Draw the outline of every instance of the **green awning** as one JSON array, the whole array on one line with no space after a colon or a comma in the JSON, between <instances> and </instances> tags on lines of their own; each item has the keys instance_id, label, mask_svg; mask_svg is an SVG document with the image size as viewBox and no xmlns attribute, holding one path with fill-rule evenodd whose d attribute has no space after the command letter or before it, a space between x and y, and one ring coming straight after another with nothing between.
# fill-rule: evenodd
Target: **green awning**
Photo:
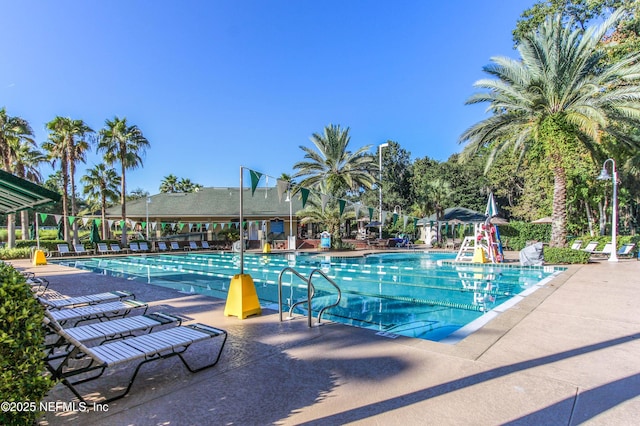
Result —
<instances>
[{"instance_id":1,"label":"green awning","mask_svg":"<svg viewBox=\"0 0 640 426\"><path fill-rule=\"evenodd\" d=\"M54 202L60 201L61 195L36 184L15 176L0 169L0 214L14 213L25 209L32 208Z\"/></svg>"}]
</instances>

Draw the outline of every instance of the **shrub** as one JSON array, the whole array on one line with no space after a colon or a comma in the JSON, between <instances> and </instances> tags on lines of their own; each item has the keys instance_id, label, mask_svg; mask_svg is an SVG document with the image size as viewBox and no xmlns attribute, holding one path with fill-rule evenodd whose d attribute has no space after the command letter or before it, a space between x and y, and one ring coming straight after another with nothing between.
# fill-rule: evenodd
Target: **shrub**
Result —
<instances>
[{"instance_id":1,"label":"shrub","mask_svg":"<svg viewBox=\"0 0 640 426\"><path fill-rule=\"evenodd\" d=\"M570 248L560 248L544 247L544 259L545 263L554 264L584 264L588 263L590 257L590 253L579 250L575 250Z\"/></svg>"},{"instance_id":2,"label":"shrub","mask_svg":"<svg viewBox=\"0 0 640 426\"><path fill-rule=\"evenodd\" d=\"M42 358L42 349L44 344L43 309L34 297L22 274L9 265L0 264L0 402L34 402L38 404L53 384L50 377L44 375L45 368ZM21 412L9 411L0 413L0 425L17 425L34 424L39 415L35 409Z\"/></svg>"}]
</instances>

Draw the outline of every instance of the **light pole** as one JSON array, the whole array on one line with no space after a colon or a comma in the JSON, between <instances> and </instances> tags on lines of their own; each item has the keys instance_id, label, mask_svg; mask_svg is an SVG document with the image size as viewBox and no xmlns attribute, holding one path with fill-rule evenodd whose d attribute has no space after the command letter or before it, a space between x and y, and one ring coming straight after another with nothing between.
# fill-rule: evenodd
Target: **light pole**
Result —
<instances>
[{"instance_id":1,"label":"light pole","mask_svg":"<svg viewBox=\"0 0 640 426\"><path fill-rule=\"evenodd\" d=\"M609 259L610 262L618 262L617 253L617 173L615 159L610 158L605 160L600 174L597 179L600 180L605 180L612 179L613 185L612 208L612 224L611 226L612 230L612 248ZM609 174L606 169L606 163L610 161L612 164L612 175Z\"/></svg>"},{"instance_id":2,"label":"light pole","mask_svg":"<svg viewBox=\"0 0 640 426\"><path fill-rule=\"evenodd\" d=\"M292 215L292 204L291 189L291 185L289 182L287 197L285 201L289 201L289 227L288 248L289 250L294 249L295 251L295 247L296 243L295 240L295 236L293 236Z\"/></svg>"},{"instance_id":3,"label":"light pole","mask_svg":"<svg viewBox=\"0 0 640 426\"><path fill-rule=\"evenodd\" d=\"M146 238L148 242L149 240L149 205L151 202L151 198L148 196L146 199Z\"/></svg>"},{"instance_id":4,"label":"light pole","mask_svg":"<svg viewBox=\"0 0 640 426\"><path fill-rule=\"evenodd\" d=\"M379 145L379 223L380 221L379 230L379 238L382 238L382 148L390 146L389 145L388 141Z\"/></svg>"}]
</instances>

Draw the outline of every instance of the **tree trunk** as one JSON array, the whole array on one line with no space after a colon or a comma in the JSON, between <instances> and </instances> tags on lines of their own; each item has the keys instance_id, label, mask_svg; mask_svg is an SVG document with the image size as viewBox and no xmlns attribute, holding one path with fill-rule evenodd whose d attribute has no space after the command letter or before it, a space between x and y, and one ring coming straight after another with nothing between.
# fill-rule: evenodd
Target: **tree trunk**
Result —
<instances>
[{"instance_id":1,"label":"tree trunk","mask_svg":"<svg viewBox=\"0 0 640 426\"><path fill-rule=\"evenodd\" d=\"M589 205L586 199L585 201L584 199L583 204L584 204L587 218L588 224L589 235L592 237L594 236L593 223L593 219Z\"/></svg>"},{"instance_id":2,"label":"tree trunk","mask_svg":"<svg viewBox=\"0 0 640 426\"><path fill-rule=\"evenodd\" d=\"M24 210L20 212L21 225L22 233L21 239L23 240L27 240L30 238L29 231L29 222L28 211Z\"/></svg>"},{"instance_id":3,"label":"tree trunk","mask_svg":"<svg viewBox=\"0 0 640 426\"><path fill-rule=\"evenodd\" d=\"M125 248L127 245L127 235L126 212L126 186L125 171L125 167L124 160L121 159L122 168L121 187L121 207L122 223L123 223L122 230L121 243Z\"/></svg>"},{"instance_id":4,"label":"tree trunk","mask_svg":"<svg viewBox=\"0 0 640 426\"><path fill-rule=\"evenodd\" d=\"M7 247L10 248L14 248L16 244L16 239L15 218L15 214L12 213L7 215Z\"/></svg>"},{"instance_id":5,"label":"tree trunk","mask_svg":"<svg viewBox=\"0 0 640 426\"><path fill-rule=\"evenodd\" d=\"M551 236L550 247L566 247L566 173L563 167L559 165L554 167L554 185L553 202L552 225L552 232Z\"/></svg>"}]
</instances>

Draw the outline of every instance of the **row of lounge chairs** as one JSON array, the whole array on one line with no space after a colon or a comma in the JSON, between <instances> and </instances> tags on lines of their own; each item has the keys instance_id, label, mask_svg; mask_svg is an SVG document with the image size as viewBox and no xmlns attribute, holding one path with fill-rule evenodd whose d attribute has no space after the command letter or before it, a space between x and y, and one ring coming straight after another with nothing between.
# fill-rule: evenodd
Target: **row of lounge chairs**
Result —
<instances>
[{"instance_id":1,"label":"row of lounge chairs","mask_svg":"<svg viewBox=\"0 0 640 426\"><path fill-rule=\"evenodd\" d=\"M593 256L607 256L612 253L613 247L612 243L606 243L602 250L596 250L598 245L598 241L590 241L585 248L581 248L582 244L582 240L575 240L571 246L572 249L585 251ZM634 253L635 243L628 243L621 246L617 253L617 257L633 257Z\"/></svg>"},{"instance_id":2,"label":"row of lounge chairs","mask_svg":"<svg viewBox=\"0 0 640 426\"><path fill-rule=\"evenodd\" d=\"M197 241L189 241L188 245L181 247L179 243L175 241L171 242L158 241L155 248L158 252L181 251L211 250L218 249L229 249L231 248L227 242L221 241L216 241L210 244L208 241L201 241L199 245ZM97 248L95 252L102 255L107 254L138 253L145 253L153 251L149 246L147 242L130 242L128 248L121 248L119 244L115 243L110 244L104 243L97 243ZM82 255L89 255L94 254L94 250L86 249L83 244L73 244L73 251L70 249L68 244L57 244L57 251L51 253L59 256Z\"/></svg>"},{"instance_id":3,"label":"row of lounge chairs","mask_svg":"<svg viewBox=\"0 0 640 426\"><path fill-rule=\"evenodd\" d=\"M181 317L160 312L148 313L149 304L134 299L136 295L125 291L116 291L70 297L48 290L46 295L39 289L48 281L43 278L36 278L33 274L25 275L37 298L45 309L44 323L49 330L44 349L46 367L54 380L62 382L81 401L87 403L86 398L79 386L84 383L95 380L112 371L114 366L129 365L134 369L117 369L111 377L118 378L128 371L128 383L112 388L124 391L114 394L105 390L104 399L96 402L106 403L123 397L128 394L142 366L148 363L177 356L189 371L193 373L217 365L227 339L226 331L201 323L184 325ZM184 353L194 344L208 341L211 347L206 353L206 360L200 355L188 362ZM97 394L93 388L90 394L93 401Z\"/></svg>"}]
</instances>

